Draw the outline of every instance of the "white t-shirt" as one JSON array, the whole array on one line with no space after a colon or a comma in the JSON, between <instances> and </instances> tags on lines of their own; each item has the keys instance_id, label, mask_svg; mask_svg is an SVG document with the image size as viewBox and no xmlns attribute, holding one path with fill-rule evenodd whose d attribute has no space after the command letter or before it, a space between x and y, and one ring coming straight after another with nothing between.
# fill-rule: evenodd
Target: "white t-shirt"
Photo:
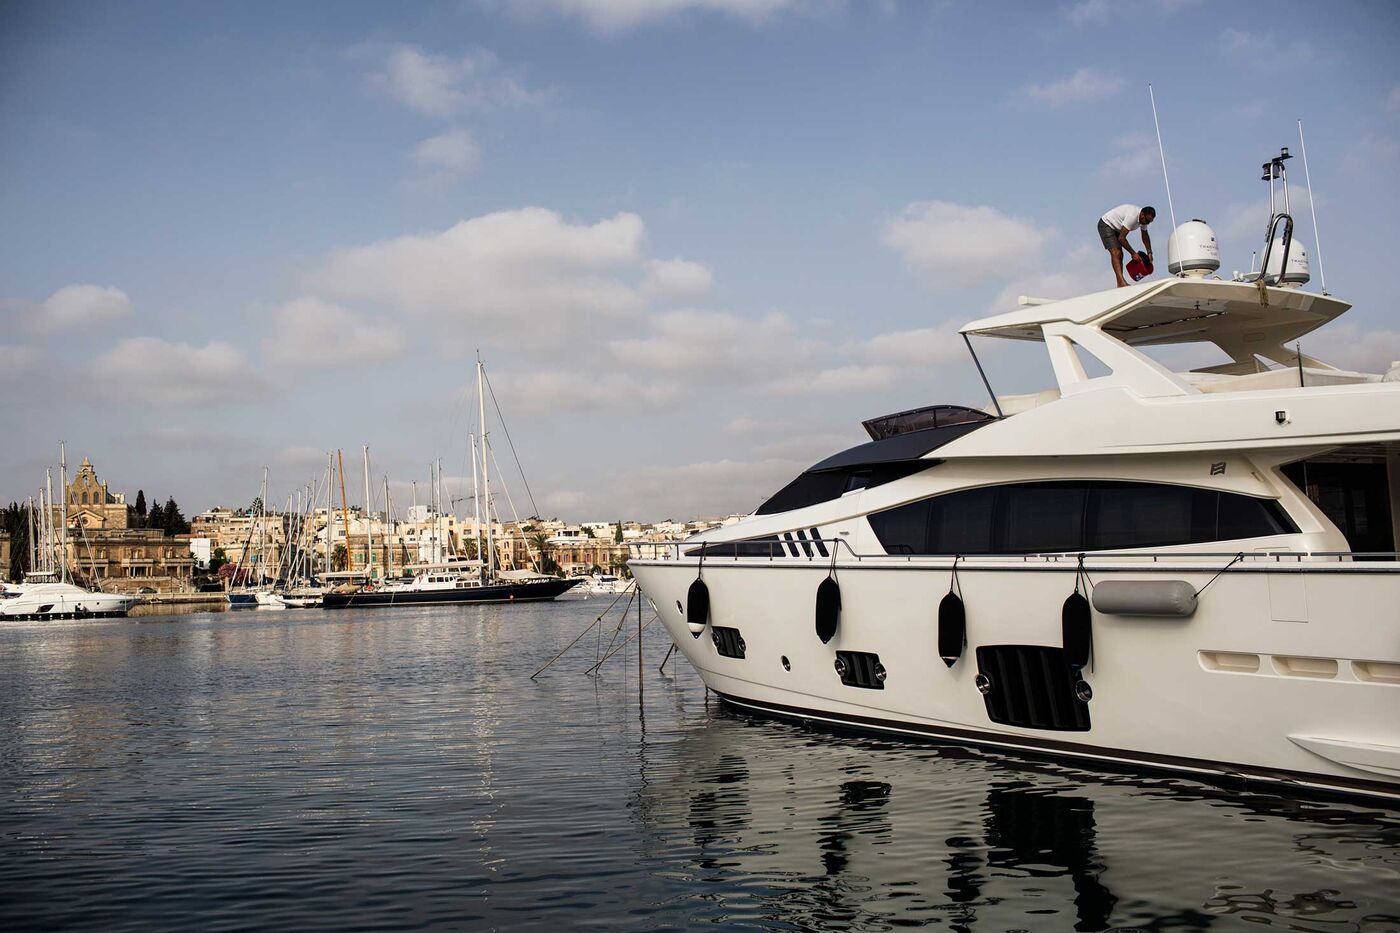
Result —
<instances>
[{"instance_id":1,"label":"white t-shirt","mask_svg":"<svg viewBox=\"0 0 1400 933\"><path fill-rule=\"evenodd\" d=\"M1139 216L1142 208L1132 204L1122 204L1102 215L1101 220L1109 226L1117 230L1133 231L1140 227Z\"/></svg>"}]
</instances>

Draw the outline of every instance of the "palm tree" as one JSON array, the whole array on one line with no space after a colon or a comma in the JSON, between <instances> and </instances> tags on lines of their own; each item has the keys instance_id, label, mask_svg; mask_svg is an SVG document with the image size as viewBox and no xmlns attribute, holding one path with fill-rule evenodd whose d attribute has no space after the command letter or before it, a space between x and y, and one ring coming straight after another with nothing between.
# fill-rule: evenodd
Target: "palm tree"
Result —
<instances>
[{"instance_id":1,"label":"palm tree","mask_svg":"<svg viewBox=\"0 0 1400 933\"><path fill-rule=\"evenodd\" d=\"M528 536L527 541L539 555L536 564L536 568L539 573L546 574L553 574L557 572L558 566L551 556L554 549L549 542L549 534L544 531L533 531Z\"/></svg>"}]
</instances>

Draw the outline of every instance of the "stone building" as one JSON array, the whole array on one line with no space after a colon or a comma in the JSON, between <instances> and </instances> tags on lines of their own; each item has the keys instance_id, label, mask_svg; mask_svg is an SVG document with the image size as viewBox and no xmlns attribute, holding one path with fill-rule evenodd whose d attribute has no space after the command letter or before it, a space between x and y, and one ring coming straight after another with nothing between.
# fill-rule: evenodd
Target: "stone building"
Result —
<instances>
[{"instance_id":1,"label":"stone building","mask_svg":"<svg viewBox=\"0 0 1400 933\"><path fill-rule=\"evenodd\" d=\"M100 482L89 459L85 457L79 467L66 492L68 503L68 519L71 525L79 522L85 529L124 529L129 527L128 511L124 495L111 493L105 483Z\"/></svg>"},{"instance_id":2,"label":"stone building","mask_svg":"<svg viewBox=\"0 0 1400 933\"><path fill-rule=\"evenodd\" d=\"M161 529L138 529L129 527L127 507L124 495L110 492L97 476L90 461L85 457L64 492L68 508L67 558L70 571L77 580L97 584L107 591L136 592L144 589L166 592L190 589L194 566L187 536L167 537ZM59 527L62 520L60 510L55 507L54 524Z\"/></svg>"},{"instance_id":3,"label":"stone building","mask_svg":"<svg viewBox=\"0 0 1400 933\"><path fill-rule=\"evenodd\" d=\"M0 582L20 582L17 580L10 580L11 555L11 540L7 532L0 531Z\"/></svg>"}]
</instances>

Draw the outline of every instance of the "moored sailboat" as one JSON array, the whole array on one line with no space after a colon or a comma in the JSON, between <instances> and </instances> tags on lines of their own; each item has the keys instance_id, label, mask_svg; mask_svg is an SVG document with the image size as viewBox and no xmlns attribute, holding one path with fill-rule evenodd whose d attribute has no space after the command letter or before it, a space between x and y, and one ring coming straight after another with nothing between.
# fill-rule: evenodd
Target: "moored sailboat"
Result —
<instances>
[{"instance_id":1,"label":"moored sailboat","mask_svg":"<svg viewBox=\"0 0 1400 933\"><path fill-rule=\"evenodd\" d=\"M495 540L496 517L492 499L490 466L492 459L486 420L485 395L488 388L484 365L478 357L476 387L480 433L472 437L474 557L469 559L445 554L440 527L433 532L431 559L404 567L401 574L376 581L371 573L328 575L353 577L363 582L336 588L323 595L322 607L328 609L420 605L534 602L553 600L582 582L580 578L562 578L528 570L510 570L500 567ZM434 475L434 521L440 523L442 515L441 474L439 469ZM390 506L386 487L386 511ZM368 504L368 480L365 493Z\"/></svg>"}]
</instances>

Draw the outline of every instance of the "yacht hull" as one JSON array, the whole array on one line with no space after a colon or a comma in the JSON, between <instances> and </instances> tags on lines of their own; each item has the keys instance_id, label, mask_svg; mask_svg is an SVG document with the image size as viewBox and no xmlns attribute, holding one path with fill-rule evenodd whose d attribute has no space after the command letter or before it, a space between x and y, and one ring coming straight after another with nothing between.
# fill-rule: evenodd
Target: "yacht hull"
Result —
<instances>
[{"instance_id":1,"label":"yacht hull","mask_svg":"<svg viewBox=\"0 0 1400 933\"><path fill-rule=\"evenodd\" d=\"M326 609L403 606L530 602L552 600L578 584L580 579L554 579L545 581L502 584L479 587L413 591L376 591L345 593L325 593L321 606Z\"/></svg>"},{"instance_id":2,"label":"yacht hull","mask_svg":"<svg viewBox=\"0 0 1400 933\"><path fill-rule=\"evenodd\" d=\"M140 601L139 597L111 593L89 592L68 584L41 584L33 587L23 588L21 594L0 602L0 621L29 621L59 619L94 619L126 617L130 609Z\"/></svg>"},{"instance_id":3,"label":"yacht hull","mask_svg":"<svg viewBox=\"0 0 1400 933\"><path fill-rule=\"evenodd\" d=\"M1243 783L1293 792L1358 796L1400 807L1400 652L1393 641L1395 606L1400 605L1400 574L1393 563L1338 562L1310 571L1274 564L1238 565L1210 586L1189 618L1135 617L1091 612L1092 660L1078 675L1054 660L1063 649L1062 606L1076 587L1075 561L962 561L956 582L966 608L966 646L950 667L939 654L937 606L950 589L950 561L897 559L836 566L842 604L836 634L825 645L815 632L816 587L828 576L829 562L708 560L702 568L710 599L708 622L696 638L683 614L698 567L690 560L632 561L631 568L677 645L710 689L739 710L842 728L986 747L1013 754L1071 759L1112 769L1166 770L1217 783ZM1200 590L1220 567L1099 564L1086 567L1093 582L1178 579ZM1075 716L1056 723L1017 724L1016 705L996 702L1016 685L1031 712L1063 701L1050 697L1060 676L1067 691L1082 682L1092 694ZM842 681L837 658L872 657L882 676L859 685ZM1031 670L1027 658L1048 657L1048 680Z\"/></svg>"}]
</instances>

